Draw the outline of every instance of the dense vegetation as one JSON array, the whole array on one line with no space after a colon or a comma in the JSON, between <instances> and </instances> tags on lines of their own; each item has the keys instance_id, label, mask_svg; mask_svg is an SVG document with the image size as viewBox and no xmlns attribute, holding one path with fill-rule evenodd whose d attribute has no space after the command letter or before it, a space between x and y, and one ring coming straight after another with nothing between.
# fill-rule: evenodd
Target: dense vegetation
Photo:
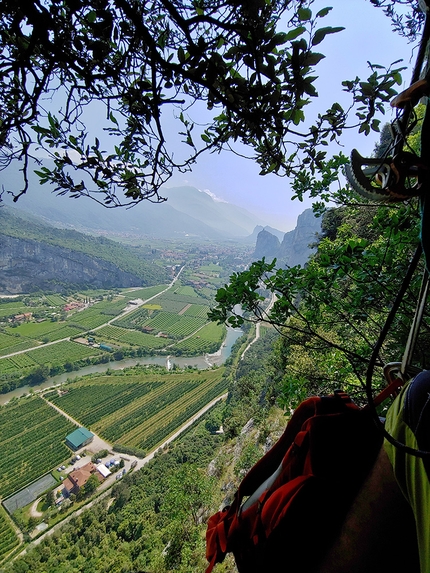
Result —
<instances>
[{"instance_id":1,"label":"dense vegetation","mask_svg":"<svg viewBox=\"0 0 430 573\"><path fill-rule=\"evenodd\" d=\"M30 483L57 465L62 463L70 454L70 450L66 447L64 442L65 436L77 427L38 397L28 397L12 404L0 407L0 440L2 444L2 455L0 461L0 496L4 498Z\"/></svg>"},{"instance_id":2,"label":"dense vegetation","mask_svg":"<svg viewBox=\"0 0 430 573\"><path fill-rule=\"evenodd\" d=\"M323 221L323 233L316 253L304 268L276 269L274 264L261 261L253 264L247 272L234 275L230 286L220 290L217 296L218 306L212 315L220 320L229 319L234 324L243 322L244 318L234 315L234 304L241 303L249 311L244 320L259 320L261 297L256 287L261 284L270 292L275 292L278 298L270 312L269 319L282 333L284 342L284 383L287 393L298 400L308 393L327 392L339 386L354 394L363 395L367 367L372 351L405 275L411 258L419 242L419 215L416 202L412 201L408 205L380 206L350 206L328 212ZM381 384L381 368L386 363L401 360L418 296L421 274L419 270L415 275L403 299L394 322L376 358L375 388ZM428 367L429 359L428 349L429 315L426 311L413 363L422 368Z\"/></svg>"},{"instance_id":3,"label":"dense vegetation","mask_svg":"<svg viewBox=\"0 0 430 573\"><path fill-rule=\"evenodd\" d=\"M0 507L0 561L12 551L19 543L19 539L9 518L6 513L2 507Z\"/></svg>"}]
</instances>

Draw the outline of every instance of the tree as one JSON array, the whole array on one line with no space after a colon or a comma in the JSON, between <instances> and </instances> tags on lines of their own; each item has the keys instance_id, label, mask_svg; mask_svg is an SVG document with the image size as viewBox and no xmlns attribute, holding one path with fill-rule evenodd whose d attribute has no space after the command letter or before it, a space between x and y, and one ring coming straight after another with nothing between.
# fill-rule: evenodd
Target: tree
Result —
<instances>
[{"instance_id":1,"label":"tree","mask_svg":"<svg viewBox=\"0 0 430 573\"><path fill-rule=\"evenodd\" d=\"M299 198L312 188L314 195L325 194L344 160L341 155L327 159L326 144L339 138L354 107L358 105L354 122L363 134L378 130L379 118L401 80L399 68L371 67L371 75L365 83L357 79L344 82L344 88L351 96L351 109L345 110L336 102L311 125L305 126L305 107L317 96L315 68L325 55L319 51L325 37L343 28L324 26L324 18L331 9L313 0L151 0L4 0L0 22L0 114L1 166L21 159L22 189L12 192L15 200L29 189L28 175L32 159L40 163L38 147L53 160L53 164L42 164L37 172L42 183L52 183L58 193L74 197L89 196L111 208L123 204L131 205L145 199L155 202L163 200L158 190L176 170L188 171L203 151L218 152L243 143L261 167L261 174L272 173L295 177L295 193ZM407 2L408 12L400 17L394 10L404 0L372 0L373 5L382 7L400 31L414 37L423 19L416 1ZM166 123L169 108L175 118L182 144L178 149ZM90 116L100 117L100 133L86 128Z\"/></svg>"},{"instance_id":2,"label":"tree","mask_svg":"<svg viewBox=\"0 0 430 573\"><path fill-rule=\"evenodd\" d=\"M85 484L83 488L83 492L85 496L89 496L96 491L97 488L100 484L99 480L95 474L92 474L89 478L87 482Z\"/></svg>"},{"instance_id":3,"label":"tree","mask_svg":"<svg viewBox=\"0 0 430 573\"><path fill-rule=\"evenodd\" d=\"M47 492L45 499L47 506L50 507L54 505L55 503L55 497L54 490L51 490Z\"/></svg>"},{"instance_id":4,"label":"tree","mask_svg":"<svg viewBox=\"0 0 430 573\"><path fill-rule=\"evenodd\" d=\"M326 393L340 387L354 394L363 394L367 369L372 352L407 270L410 261L419 243L419 216L416 200L407 205L386 207L376 206L360 207L352 206L327 212L323 222L323 235L320 239L316 253L305 267L276 268L276 261L269 263L263 260L253 263L247 271L233 275L228 285L217 292L217 305L211 312L212 319L238 326L247 321L252 322L265 320L275 326L282 335L282 349L278 350L277 367L280 383L284 389L283 405L289 408L309 394ZM375 387L381 384L381 368L388 362L401 361L418 298L421 274L416 272L401 304L395 320L377 356ZM428 368L430 361L428 346L430 327L428 310L424 315L424 320L412 363L422 368ZM276 295L276 301L269 311L265 309L265 297L260 293L262 288ZM236 313L238 303L242 306L243 314ZM418 269L424 269L422 261Z\"/></svg>"}]
</instances>

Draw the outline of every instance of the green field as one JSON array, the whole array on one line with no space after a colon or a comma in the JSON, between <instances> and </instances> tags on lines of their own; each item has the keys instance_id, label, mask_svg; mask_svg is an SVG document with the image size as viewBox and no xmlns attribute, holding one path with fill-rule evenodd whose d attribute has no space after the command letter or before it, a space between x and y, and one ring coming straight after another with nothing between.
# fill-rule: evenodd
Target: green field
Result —
<instances>
[{"instance_id":1,"label":"green field","mask_svg":"<svg viewBox=\"0 0 430 573\"><path fill-rule=\"evenodd\" d=\"M19 544L19 540L13 527L9 517L7 515L2 506L0 506L0 561L4 558Z\"/></svg>"},{"instance_id":2,"label":"green field","mask_svg":"<svg viewBox=\"0 0 430 573\"><path fill-rule=\"evenodd\" d=\"M224 325L219 325L212 323L207 324L195 334L186 340L180 341L171 347L171 351L175 352L179 350L183 353L191 355L209 353L213 353L217 351L221 345L226 333L226 329Z\"/></svg>"},{"instance_id":3,"label":"green field","mask_svg":"<svg viewBox=\"0 0 430 573\"><path fill-rule=\"evenodd\" d=\"M97 330L95 338L99 343L102 339L109 342L112 341L121 344L127 344L133 346L138 346L141 348L149 350L156 349L160 349L165 347L173 342L170 338L163 338L133 330L109 325Z\"/></svg>"},{"instance_id":4,"label":"green field","mask_svg":"<svg viewBox=\"0 0 430 573\"><path fill-rule=\"evenodd\" d=\"M20 489L65 460L70 454L70 450L65 446L64 441L66 435L75 429L75 425L70 422L51 407L40 397L28 397L0 408L0 439L2 455L0 457L0 496L5 497Z\"/></svg>"},{"instance_id":5,"label":"green field","mask_svg":"<svg viewBox=\"0 0 430 573\"><path fill-rule=\"evenodd\" d=\"M184 337L190 335L206 323L206 319L193 317L165 312L159 312L154 319L150 319L144 322L144 326L152 328L157 332L162 332L175 337Z\"/></svg>"},{"instance_id":6,"label":"green field","mask_svg":"<svg viewBox=\"0 0 430 573\"><path fill-rule=\"evenodd\" d=\"M0 360L0 375L17 371L23 374L29 369L40 366L50 365L51 367L62 365L67 362L74 362L102 354L103 352L97 348L91 347L81 344L69 341L62 341L55 344L40 347L24 353Z\"/></svg>"},{"instance_id":7,"label":"green field","mask_svg":"<svg viewBox=\"0 0 430 573\"><path fill-rule=\"evenodd\" d=\"M143 367L135 367L125 374L118 373L82 379L67 385L68 393L61 396L50 398L54 404L76 419L83 425L113 444L118 443L128 446L149 450L158 446L211 400L226 391L227 382L223 377L224 368L205 371L186 371L178 373L149 372Z\"/></svg>"}]
</instances>

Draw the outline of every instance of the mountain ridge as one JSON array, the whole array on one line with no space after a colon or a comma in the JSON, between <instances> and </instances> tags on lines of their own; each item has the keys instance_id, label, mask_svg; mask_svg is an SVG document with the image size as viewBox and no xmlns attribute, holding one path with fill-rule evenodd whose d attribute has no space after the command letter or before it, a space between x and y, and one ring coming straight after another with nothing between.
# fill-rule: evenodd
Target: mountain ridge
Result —
<instances>
[{"instance_id":1,"label":"mountain ridge","mask_svg":"<svg viewBox=\"0 0 430 573\"><path fill-rule=\"evenodd\" d=\"M54 196L48 185L41 185L36 175L30 169L29 178L29 191L13 204L12 199L6 192L3 196L3 200L6 205L12 205L16 208L37 215L55 226L68 227L84 232L96 233L127 232L138 235L164 239L189 238L193 237L206 240L243 239L250 235L256 226L265 223L261 218L234 204L215 201L208 193L189 186L166 188L161 188L161 195L168 197L167 201L157 204L145 201L131 208L107 208L90 199L84 197L79 200L64 196ZM2 176L4 188L16 192L19 188L18 171L10 168L3 171Z\"/></svg>"}]
</instances>

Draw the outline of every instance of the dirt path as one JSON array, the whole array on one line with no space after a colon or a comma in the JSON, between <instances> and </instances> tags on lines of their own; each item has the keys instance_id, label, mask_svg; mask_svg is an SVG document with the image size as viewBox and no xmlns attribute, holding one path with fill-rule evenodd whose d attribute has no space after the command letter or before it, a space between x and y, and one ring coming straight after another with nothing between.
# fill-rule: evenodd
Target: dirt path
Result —
<instances>
[{"instance_id":1,"label":"dirt path","mask_svg":"<svg viewBox=\"0 0 430 573\"><path fill-rule=\"evenodd\" d=\"M37 518L42 516L43 514L43 512L41 512L37 511L37 506L39 503L41 499L41 498L36 499L30 508L29 512L31 517L33 517Z\"/></svg>"}]
</instances>

